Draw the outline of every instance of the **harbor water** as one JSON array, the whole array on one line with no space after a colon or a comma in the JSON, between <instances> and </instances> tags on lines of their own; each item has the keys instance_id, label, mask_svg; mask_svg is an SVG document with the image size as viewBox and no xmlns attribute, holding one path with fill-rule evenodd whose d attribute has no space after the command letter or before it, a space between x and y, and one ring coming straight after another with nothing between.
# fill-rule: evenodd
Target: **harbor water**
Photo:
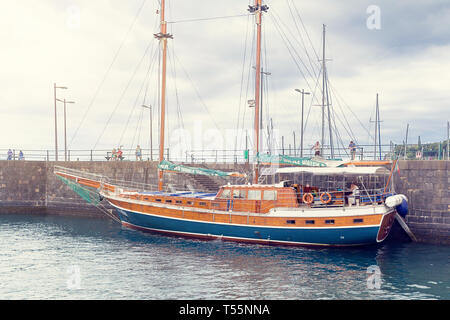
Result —
<instances>
[{"instance_id":1,"label":"harbor water","mask_svg":"<svg viewBox=\"0 0 450 320\"><path fill-rule=\"evenodd\" d=\"M0 299L51 299L103 299L151 300L206 299L294 300L325 299L381 299L421 299L450 299L450 247L406 242L399 243L389 242L377 246L345 248L308 248L253 245L219 241L207 241L172 237L129 230L110 220L76 217L21 215L0 215Z\"/></svg>"}]
</instances>

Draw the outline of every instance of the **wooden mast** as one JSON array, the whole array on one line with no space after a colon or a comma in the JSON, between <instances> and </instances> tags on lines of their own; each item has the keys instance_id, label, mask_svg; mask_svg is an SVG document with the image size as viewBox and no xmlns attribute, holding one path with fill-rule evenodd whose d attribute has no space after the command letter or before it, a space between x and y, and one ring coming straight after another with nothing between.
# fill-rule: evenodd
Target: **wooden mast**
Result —
<instances>
[{"instance_id":1,"label":"wooden mast","mask_svg":"<svg viewBox=\"0 0 450 320\"><path fill-rule=\"evenodd\" d=\"M255 79L255 107L254 130L254 134L255 138L254 145L256 161L254 170L253 183L256 184L258 183L259 173L259 161L260 139L260 103L261 98L260 94L261 82L261 59L262 17L262 12L267 11L268 7L266 6L262 6L262 0L255 0L255 4L252 8L250 5L249 11L254 12L256 16L257 36L256 52Z\"/></svg>"},{"instance_id":2,"label":"wooden mast","mask_svg":"<svg viewBox=\"0 0 450 320\"><path fill-rule=\"evenodd\" d=\"M165 130L165 115L166 93L166 77L167 55L167 42L168 38L173 38L173 36L167 33L167 23L165 20L165 0L161 0L160 21L160 33L153 35L160 41L160 45L162 45L162 64L161 87L161 103L160 126L160 143L159 158L160 164L164 159L164 152ZM163 170L159 169L158 172L158 188L161 192L163 188Z\"/></svg>"}]
</instances>

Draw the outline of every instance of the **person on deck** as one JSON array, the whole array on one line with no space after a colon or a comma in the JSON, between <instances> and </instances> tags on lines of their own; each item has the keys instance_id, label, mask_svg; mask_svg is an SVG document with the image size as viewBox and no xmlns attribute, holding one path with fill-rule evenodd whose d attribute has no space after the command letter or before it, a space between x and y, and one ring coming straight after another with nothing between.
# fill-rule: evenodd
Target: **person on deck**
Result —
<instances>
[{"instance_id":1,"label":"person on deck","mask_svg":"<svg viewBox=\"0 0 450 320\"><path fill-rule=\"evenodd\" d=\"M357 186L356 182L352 182L350 187L350 191L352 192L350 196L349 197L349 204L351 205L355 205L357 204L357 200L359 200L359 197L360 193L358 185Z\"/></svg>"},{"instance_id":2,"label":"person on deck","mask_svg":"<svg viewBox=\"0 0 450 320\"><path fill-rule=\"evenodd\" d=\"M13 154L12 150L10 148L7 153L7 160L12 160Z\"/></svg>"},{"instance_id":3,"label":"person on deck","mask_svg":"<svg viewBox=\"0 0 450 320\"><path fill-rule=\"evenodd\" d=\"M111 160L115 161L116 159L117 161L117 152L115 148L113 148L111 156Z\"/></svg>"}]
</instances>

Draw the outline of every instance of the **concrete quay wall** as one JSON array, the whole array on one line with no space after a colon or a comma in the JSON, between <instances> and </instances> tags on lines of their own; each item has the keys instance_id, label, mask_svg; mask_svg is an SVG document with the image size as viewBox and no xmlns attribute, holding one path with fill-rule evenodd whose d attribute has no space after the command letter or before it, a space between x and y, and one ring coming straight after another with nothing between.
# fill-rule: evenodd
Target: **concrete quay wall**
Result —
<instances>
[{"instance_id":1,"label":"concrete quay wall","mask_svg":"<svg viewBox=\"0 0 450 320\"><path fill-rule=\"evenodd\" d=\"M406 161L399 161L399 167L400 173L396 172L394 178L395 189L397 193L405 194L408 198L409 211L406 217L406 222L411 230L420 242L427 242L450 245L450 161L430 160L422 161L408 160Z\"/></svg>"}]
</instances>

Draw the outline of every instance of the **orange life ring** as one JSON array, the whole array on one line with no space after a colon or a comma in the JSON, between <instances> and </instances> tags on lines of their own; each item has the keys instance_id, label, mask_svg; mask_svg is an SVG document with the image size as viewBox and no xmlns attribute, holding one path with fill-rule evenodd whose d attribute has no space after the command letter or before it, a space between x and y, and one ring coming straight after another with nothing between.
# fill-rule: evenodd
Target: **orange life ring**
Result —
<instances>
[{"instance_id":1,"label":"orange life ring","mask_svg":"<svg viewBox=\"0 0 450 320\"><path fill-rule=\"evenodd\" d=\"M325 192L320 195L320 199L322 203L327 204L331 202L332 198L329 192ZM327 200L324 200L324 196L327 196L328 197Z\"/></svg>"},{"instance_id":2,"label":"orange life ring","mask_svg":"<svg viewBox=\"0 0 450 320\"><path fill-rule=\"evenodd\" d=\"M314 198L312 194L310 193L305 193L303 196L303 202L308 203L306 204L311 204L314 200Z\"/></svg>"}]
</instances>

